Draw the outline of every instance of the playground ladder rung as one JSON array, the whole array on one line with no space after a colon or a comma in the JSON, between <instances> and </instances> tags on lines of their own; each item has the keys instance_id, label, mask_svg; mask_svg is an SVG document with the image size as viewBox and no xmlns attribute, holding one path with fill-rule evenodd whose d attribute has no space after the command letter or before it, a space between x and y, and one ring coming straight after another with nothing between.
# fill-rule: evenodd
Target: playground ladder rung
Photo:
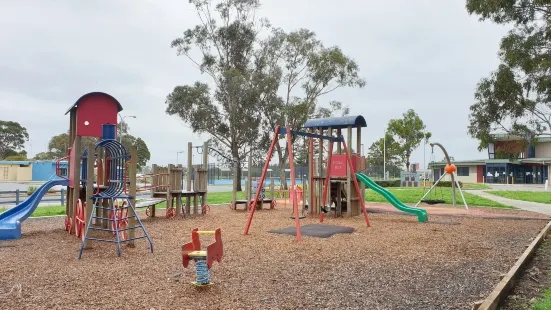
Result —
<instances>
[{"instance_id":1,"label":"playground ladder rung","mask_svg":"<svg viewBox=\"0 0 551 310\"><path fill-rule=\"evenodd\" d=\"M113 219L101 217L92 216L92 218L101 219L111 221L115 221L115 219ZM137 218L137 216L133 215L135 216L130 216L123 218L117 219L117 221L121 221L131 218Z\"/></svg>"},{"instance_id":2,"label":"playground ladder rung","mask_svg":"<svg viewBox=\"0 0 551 310\"><path fill-rule=\"evenodd\" d=\"M145 236L141 236L137 237L124 240L120 240L121 244L123 242L133 241L134 240L146 238L148 237L144 235Z\"/></svg>"},{"instance_id":3,"label":"playground ladder rung","mask_svg":"<svg viewBox=\"0 0 551 310\"><path fill-rule=\"evenodd\" d=\"M100 209L109 210L113 210L113 208L108 208L96 206L96 208ZM115 210L118 210L130 208L129 206L124 206L126 207L119 207Z\"/></svg>"},{"instance_id":4,"label":"playground ladder rung","mask_svg":"<svg viewBox=\"0 0 551 310\"><path fill-rule=\"evenodd\" d=\"M105 239L93 238L87 237L86 240L98 241L105 242L110 242L115 243L118 241L114 240L109 240Z\"/></svg>"}]
</instances>

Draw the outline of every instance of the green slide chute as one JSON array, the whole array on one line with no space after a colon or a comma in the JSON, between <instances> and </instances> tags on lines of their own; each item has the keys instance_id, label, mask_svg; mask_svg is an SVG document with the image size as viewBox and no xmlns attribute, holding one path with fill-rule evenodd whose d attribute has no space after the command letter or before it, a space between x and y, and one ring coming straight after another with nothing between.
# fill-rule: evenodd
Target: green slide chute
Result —
<instances>
[{"instance_id":1,"label":"green slide chute","mask_svg":"<svg viewBox=\"0 0 551 310\"><path fill-rule=\"evenodd\" d=\"M396 208L401 211L417 215L419 222L428 222L428 214L426 210L418 208L408 206L404 204L399 200L390 192L377 184L367 176L361 173L356 173L356 178L363 183L369 188L381 195L388 201Z\"/></svg>"}]
</instances>

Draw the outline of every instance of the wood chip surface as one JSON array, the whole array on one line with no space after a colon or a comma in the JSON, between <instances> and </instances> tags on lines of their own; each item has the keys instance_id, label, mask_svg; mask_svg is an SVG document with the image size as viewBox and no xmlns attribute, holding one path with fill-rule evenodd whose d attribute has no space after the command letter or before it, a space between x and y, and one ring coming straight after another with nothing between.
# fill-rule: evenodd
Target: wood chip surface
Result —
<instances>
[{"instance_id":1,"label":"wood chip surface","mask_svg":"<svg viewBox=\"0 0 551 310\"><path fill-rule=\"evenodd\" d=\"M269 230L292 226L291 209L260 210L255 213L250 235L243 236L248 213L230 210L225 207L211 207L211 212L203 217L192 219L146 218L142 212L141 217L153 241L154 253L149 253L145 240L139 240L134 248L123 247L122 257L117 257L115 244L93 242L93 249L86 249L81 260L77 259L81 242L63 230L63 218L31 219L23 223L23 239L0 242L0 303L2 309L314 309L470 309L473 303L484 298L500 280L500 276L508 271L530 242L546 224L546 220L513 220L439 217L431 216L431 220L439 223L418 223L415 217L391 214L369 214L372 227L367 229L362 216L351 218L326 218L324 223L354 227L357 231L348 235L336 235L327 239L306 237L298 244L295 237L269 233ZM203 231L221 228L224 250L222 263L214 263L211 271L214 287L198 289L190 283L195 279L195 263L186 269L182 267L181 246L191 239L191 230L196 227ZM213 241L213 235L202 235L203 248ZM319 223L317 219L307 218L301 224ZM508 214L526 214L526 212L499 210ZM452 226L445 222L461 223ZM165 213L160 209L158 216Z\"/></svg>"}]
</instances>

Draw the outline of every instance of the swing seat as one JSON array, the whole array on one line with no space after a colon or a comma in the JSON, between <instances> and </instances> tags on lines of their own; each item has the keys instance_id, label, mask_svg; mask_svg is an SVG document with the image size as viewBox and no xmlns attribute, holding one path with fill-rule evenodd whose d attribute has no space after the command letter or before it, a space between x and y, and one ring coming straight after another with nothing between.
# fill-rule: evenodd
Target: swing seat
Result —
<instances>
[{"instance_id":1,"label":"swing seat","mask_svg":"<svg viewBox=\"0 0 551 310\"><path fill-rule=\"evenodd\" d=\"M424 199L422 200L421 201L421 202L431 205L435 205L441 203L445 203L445 200L437 199Z\"/></svg>"},{"instance_id":2,"label":"swing seat","mask_svg":"<svg viewBox=\"0 0 551 310\"><path fill-rule=\"evenodd\" d=\"M307 216L302 215L298 217L300 218L298 219L303 219ZM294 219L295 219L295 216L294 215L289 218Z\"/></svg>"}]
</instances>

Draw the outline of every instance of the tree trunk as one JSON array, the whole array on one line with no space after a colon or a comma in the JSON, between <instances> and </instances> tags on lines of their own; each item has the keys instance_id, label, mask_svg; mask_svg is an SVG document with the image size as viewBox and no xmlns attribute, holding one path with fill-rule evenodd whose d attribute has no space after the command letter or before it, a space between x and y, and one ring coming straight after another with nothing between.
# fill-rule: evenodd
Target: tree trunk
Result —
<instances>
[{"instance_id":1,"label":"tree trunk","mask_svg":"<svg viewBox=\"0 0 551 310\"><path fill-rule=\"evenodd\" d=\"M237 163L238 165L236 170L237 174L237 180L238 180L236 188L237 192L241 192L242 190L242 186L241 182L242 178L242 174L241 161L238 161Z\"/></svg>"},{"instance_id":2,"label":"tree trunk","mask_svg":"<svg viewBox=\"0 0 551 310\"><path fill-rule=\"evenodd\" d=\"M242 191L242 187L241 183L242 179L242 172L241 161L239 158L239 149L237 145L233 143L231 150L232 155L233 159L233 164L236 165L235 170L237 182L234 186L237 192L241 192ZM249 169L251 168L250 166Z\"/></svg>"},{"instance_id":3,"label":"tree trunk","mask_svg":"<svg viewBox=\"0 0 551 310\"><path fill-rule=\"evenodd\" d=\"M282 189L286 190L288 189L287 182L286 173L285 169L286 159L283 153L283 151L281 147L277 147L278 159L278 164L280 172L280 183L282 187Z\"/></svg>"}]
</instances>

